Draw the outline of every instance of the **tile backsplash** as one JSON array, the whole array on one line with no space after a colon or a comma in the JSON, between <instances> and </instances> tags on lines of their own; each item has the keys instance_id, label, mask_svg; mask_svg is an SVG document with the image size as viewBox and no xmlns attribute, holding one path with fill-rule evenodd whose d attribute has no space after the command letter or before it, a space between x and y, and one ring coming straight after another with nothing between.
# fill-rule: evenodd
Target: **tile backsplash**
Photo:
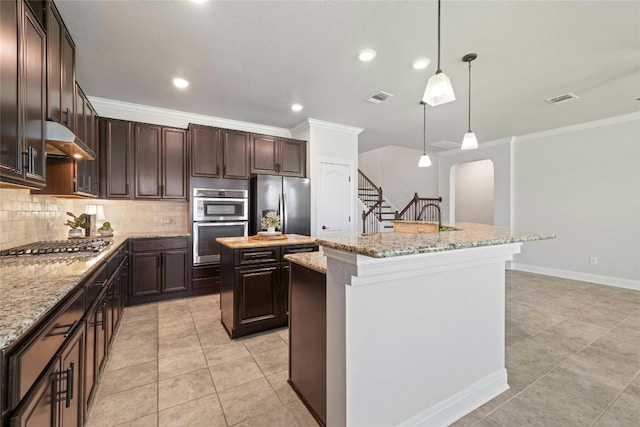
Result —
<instances>
[{"instance_id":1,"label":"tile backsplash","mask_svg":"<svg viewBox=\"0 0 640 427\"><path fill-rule=\"evenodd\" d=\"M190 225L189 202L88 199L70 199L39 195L31 195L29 190L21 189L0 188L0 250L38 241L66 239L69 228L63 224L70 218L66 214L67 210L77 215L84 213L86 205L91 204L103 205L106 220L110 222L115 233L154 232L189 232Z\"/></svg>"}]
</instances>

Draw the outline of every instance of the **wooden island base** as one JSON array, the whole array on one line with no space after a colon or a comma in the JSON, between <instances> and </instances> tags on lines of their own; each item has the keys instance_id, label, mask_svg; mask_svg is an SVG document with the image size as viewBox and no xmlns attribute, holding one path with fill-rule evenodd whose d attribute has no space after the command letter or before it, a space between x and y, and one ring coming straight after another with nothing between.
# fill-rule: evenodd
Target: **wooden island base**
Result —
<instances>
[{"instance_id":1,"label":"wooden island base","mask_svg":"<svg viewBox=\"0 0 640 427\"><path fill-rule=\"evenodd\" d=\"M318 247L313 238L297 235L287 235L287 239L277 240L255 240L245 237L218 238L217 242L221 244L220 291L221 321L231 339L288 325L288 300L289 264L283 260L284 254L317 251Z\"/></svg>"},{"instance_id":2,"label":"wooden island base","mask_svg":"<svg viewBox=\"0 0 640 427\"><path fill-rule=\"evenodd\" d=\"M289 328L289 383L317 421L322 425L326 425L326 275L293 262L291 264Z\"/></svg>"}]
</instances>

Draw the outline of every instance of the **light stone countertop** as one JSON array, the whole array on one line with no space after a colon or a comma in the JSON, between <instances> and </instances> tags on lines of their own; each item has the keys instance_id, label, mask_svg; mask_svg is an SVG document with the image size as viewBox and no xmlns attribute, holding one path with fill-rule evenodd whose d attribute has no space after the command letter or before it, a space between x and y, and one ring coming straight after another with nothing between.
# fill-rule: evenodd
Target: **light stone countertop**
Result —
<instances>
[{"instance_id":1,"label":"light stone countertop","mask_svg":"<svg viewBox=\"0 0 640 427\"><path fill-rule=\"evenodd\" d=\"M322 253L318 251L314 252L309 252L293 254L288 254L284 256L285 259L292 262L326 275L327 270L326 261L326 256Z\"/></svg>"},{"instance_id":2,"label":"light stone countertop","mask_svg":"<svg viewBox=\"0 0 640 427\"><path fill-rule=\"evenodd\" d=\"M44 315L88 278L130 238L189 237L190 233L168 232L148 232L121 234L116 232L113 237L103 239L113 241L103 251L96 255L88 253L31 255L0 258L0 351L10 345L40 320ZM91 236L97 238L101 236Z\"/></svg>"},{"instance_id":3,"label":"light stone countertop","mask_svg":"<svg viewBox=\"0 0 640 427\"><path fill-rule=\"evenodd\" d=\"M379 258L463 249L484 246L489 246L549 239L556 238L554 234L516 231L505 228L473 223L457 222L454 227L460 230L432 233L405 233L385 232L348 238L318 239L316 243L324 247Z\"/></svg>"},{"instance_id":4,"label":"light stone countertop","mask_svg":"<svg viewBox=\"0 0 640 427\"><path fill-rule=\"evenodd\" d=\"M225 237L217 238L216 241L222 245L232 249L250 248L287 245L308 244L312 244L316 243L316 239L308 236L293 234L287 234L287 239L280 239L276 240L264 239L266 240L252 238L252 236L244 237Z\"/></svg>"}]
</instances>

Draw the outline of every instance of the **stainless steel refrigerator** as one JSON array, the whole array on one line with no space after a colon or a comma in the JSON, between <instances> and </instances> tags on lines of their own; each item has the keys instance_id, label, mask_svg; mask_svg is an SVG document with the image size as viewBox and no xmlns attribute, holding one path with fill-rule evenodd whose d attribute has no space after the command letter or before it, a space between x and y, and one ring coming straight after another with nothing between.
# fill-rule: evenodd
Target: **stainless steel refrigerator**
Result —
<instances>
[{"instance_id":1,"label":"stainless steel refrigerator","mask_svg":"<svg viewBox=\"0 0 640 427\"><path fill-rule=\"evenodd\" d=\"M254 235L261 230L261 218L269 211L275 212L281 216L281 231L286 234L293 234L310 235L310 182L309 178L286 177L271 175L256 175L250 178L250 207L249 234Z\"/></svg>"}]
</instances>

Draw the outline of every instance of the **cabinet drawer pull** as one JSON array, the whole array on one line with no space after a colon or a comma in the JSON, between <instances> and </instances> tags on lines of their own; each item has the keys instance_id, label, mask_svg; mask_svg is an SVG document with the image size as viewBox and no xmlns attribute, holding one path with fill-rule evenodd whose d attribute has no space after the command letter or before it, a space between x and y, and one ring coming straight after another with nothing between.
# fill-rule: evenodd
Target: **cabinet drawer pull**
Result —
<instances>
[{"instance_id":1,"label":"cabinet drawer pull","mask_svg":"<svg viewBox=\"0 0 640 427\"><path fill-rule=\"evenodd\" d=\"M53 329L67 328L67 330L62 332L52 332L47 335L50 336L61 336L68 337L70 333L73 329L77 323L79 321L77 321L72 322L74 323L55 326L54 325Z\"/></svg>"}]
</instances>

